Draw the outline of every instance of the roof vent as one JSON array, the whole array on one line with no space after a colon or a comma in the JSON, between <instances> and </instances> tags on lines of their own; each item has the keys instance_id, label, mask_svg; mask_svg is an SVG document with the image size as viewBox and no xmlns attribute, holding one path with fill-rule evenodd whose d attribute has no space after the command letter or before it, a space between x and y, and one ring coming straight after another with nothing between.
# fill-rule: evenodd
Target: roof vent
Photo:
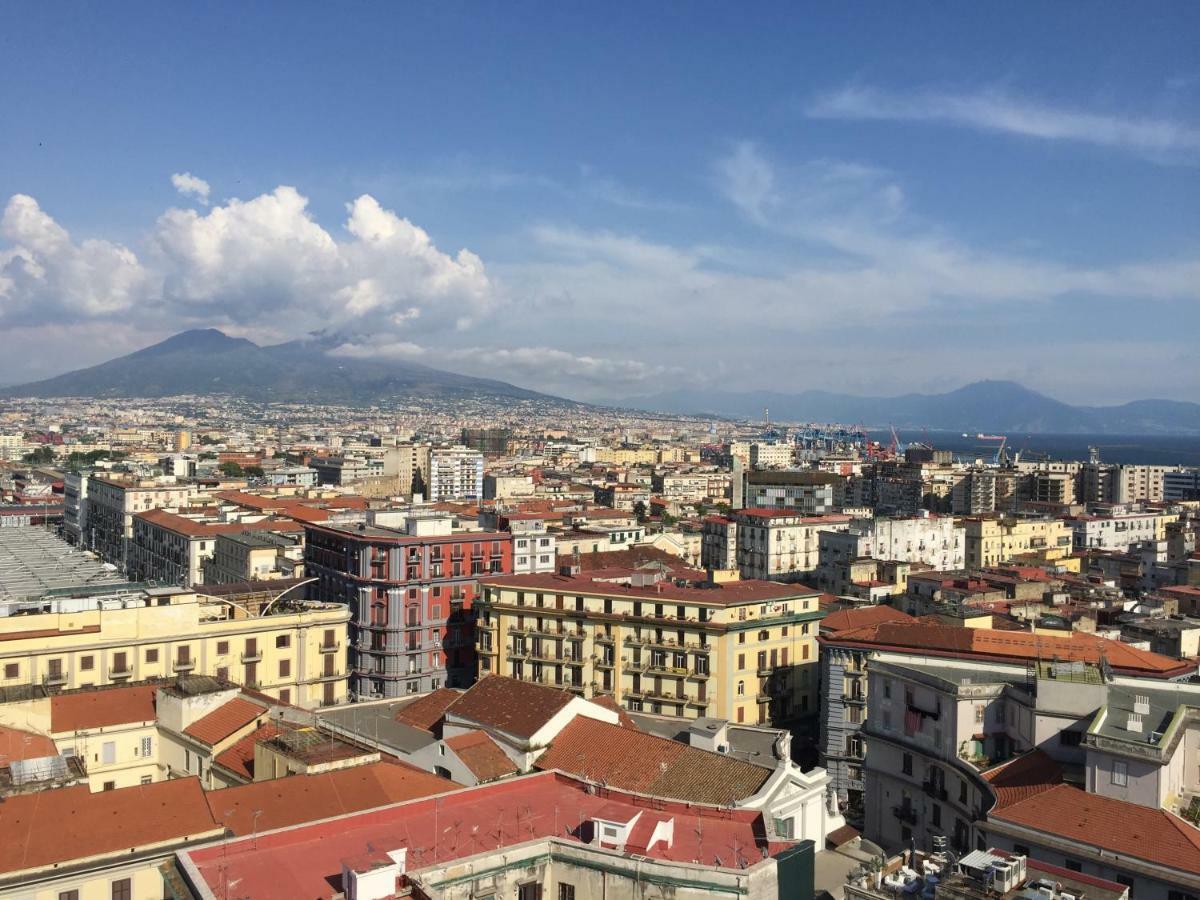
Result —
<instances>
[{"instance_id":1,"label":"roof vent","mask_svg":"<svg viewBox=\"0 0 1200 900\"><path fill-rule=\"evenodd\" d=\"M1150 711L1149 695L1135 695L1134 713L1140 715L1148 715Z\"/></svg>"},{"instance_id":2,"label":"roof vent","mask_svg":"<svg viewBox=\"0 0 1200 900\"><path fill-rule=\"evenodd\" d=\"M1141 733L1143 729L1143 717L1135 713L1130 713L1128 717L1126 729L1131 732Z\"/></svg>"}]
</instances>

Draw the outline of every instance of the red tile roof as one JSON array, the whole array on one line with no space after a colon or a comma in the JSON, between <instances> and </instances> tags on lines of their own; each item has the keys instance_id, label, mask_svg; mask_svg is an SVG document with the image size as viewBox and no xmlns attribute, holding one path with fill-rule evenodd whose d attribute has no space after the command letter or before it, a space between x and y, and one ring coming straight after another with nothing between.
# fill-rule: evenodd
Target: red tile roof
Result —
<instances>
[{"instance_id":1,"label":"red tile roof","mask_svg":"<svg viewBox=\"0 0 1200 900\"><path fill-rule=\"evenodd\" d=\"M421 848L420 855L409 854L410 872L448 863L479 852L484 843L489 851L552 836L564 841L579 841L574 824L595 818L601 808L622 802L628 809L628 818L648 810L645 803L612 790L607 798L595 797L578 781L545 773L510 779L318 824L264 834L263 822L272 812L264 811L256 840L251 840L248 819L243 839L186 851L182 855L212 893L220 894L220 884L236 882L243 895L254 897L327 897L340 883L342 860L362 855L367 846ZM791 845L787 842L765 842L762 813L751 810L711 808L666 802L649 811L649 815L675 818L674 841L657 843L650 854L657 859L731 867L750 864ZM219 809L221 795L248 791L253 785L210 793L214 809ZM290 784L300 779L293 777L262 785Z\"/></svg>"},{"instance_id":2,"label":"red tile roof","mask_svg":"<svg viewBox=\"0 0 1200 900\"><path fill-rule=\"evenodd\" d=\"M589 702L602 707L617 714L618 718L618 724L622 727L636 731L640 730L634 720L629 715L624 708L619 705L611 695L600 695L592 698Z\"/></svg>"},{"instance_id":3,"label":"red tile roof","mask_svg":"<svg viewBox=\"0 0 1200 900\"><path fill-rule=\"evenodd\" d=\"M835 632L890 621L913 621L912 617L903 611L887 605L880 604L846 609L828 613L821 623L821 632Z\"/></svg>"},{"instance_id":4,"label":"red tile roof","mask_svg":"<svg viewBox=\"0 0 1200 900\"><path fill-rule=\"evenodd\" d=\"M206 797L214 819L227 825L236 835L250 834L255 827L255 811L262 810L256 823L259 832L291 826L438 794L461 787L456 783L403 763L382 761L328 772L269 780L209 792Z\"/></svg>"},{"instance_id":5,"label":"red tile roof","mask_svg":"<svg viewBox=\"0 0 1200 900\"><path fill-rule=\"evenodd\" d=\"M912 622L884 622L820 636L820 643L874 649L915 650L927 655L979 659L1015 663L1039 659L1098 663L1102 657L1117 673L1159 678L1176 678L1196 671L1195 664L1144 651L1124 643L1078 632L1067 635L1052 635L992 629L977 629L916 621Z\"/></svg>"},{"instance_id":6,"label":"red tile roof","mask_svg":"<svg viewBox=\"0 0 1200 900\"><path fill-rule=\"evenodd\" d=\"M0 806L0 831L5 839L0 842L0 873L14 873L59 864L82 858L112 854L128 857L130 849L212 834L219 829L210 812L197 778L191 777L94 793L83 785L7 797Z\"/></svg>"},{"instance_id":7,"label":"red tile roof","mask_svg":"<svg viewBox=\"0 0 1200 900\"><path fill-rule=\"evenodd\" d=\"M522 738L530 738L572 700L574 695L564 690L492 674L477 682L446 710L448 714Z\"/></svg>"},{"instance_id":8,"label":"red tile roof","mask_svg":"<svg viewBox=\"0 0 1200 900\"><path fill-rule=\"evenodd\" d=\"M253 780L254 770L255 747L258 742L266 740L279 734L286 730L273 722L267 722L257 729L242 737L216 757L215 762L247 781Z\"/></svg>"},{"instance_id":9,"label":"red tile roof","mask_svg":"<svg viewBox=\"0 0 1200 900\"><path fill-rule=\"evenodd\" d=\"M265 708L240 697L234 697L185 728L183 733L211 746L217 745L267 712Z\"/></svg>"},{"instance_id":10,"label":"red tile roof","mask_svg":"<svg viewBox=\"0 0 1200 900\"><path fill-rule=\"evenodd\" d=\"M86 689L54 695L51 699L51 733L58 734L129 724L157 721L155 696L160 684L140 684L127 687L107 687L96 689Z\"/></svg>"},{"instance_id":11,"label":"red tile roof","mask_svg":"<svg viewBox=\"0 0 1200 900\"><path fill-rule=\"evenodd\" d=\"M1061 765L1042 750L1038 749L988 771L983 776L997 797L992 812L996 812L1037 795L1063 782L1063 770Z\"/></svg>"},{"instance_id":12,"label":"red tile roof","mask_svg":"<svg viewBox=\"0 0 1200 900\"><path fill-rule=\"evenodd\" d=\"M620 789L695 803L727 805L755 794L771 775L773 770L720 754L709 752L672 740L583 717L577 717L559 733L534 765L543 770L555 769Z\"/></svg>"},{"instance_id":13,"label":"red tile roof","mask_svg":"<svg viewBox=\"0 0 1200 900\"><path fill-rule=\"evenodd\" d=\"M0 766L6 766L15 761L35 759L59 755L54 741L49 736L0 725Z\"/></svg>"},{"instance_id":14,"label":"red tile roof","mask_svg":"<svg viewBox=\"0 0 1200 900\"><path fill-rule=\"evenodd\" d=\"M808 598L817 595L818 591L801 584L787 584L758 580L737 580L700 588L694 581L680 587L668 578L646 586L633 586L610 579L628 578L638 572L626 569L604 569L573 576L546 574L496 576L479 579L480 585L543 591L566 594L582 594L643 599L661 602L678 601L716 605L775 601L800 597ZM703 573L692 571L692 577L700 579Z\"/></svg>"},{"instance_id":15,"label":"red tile roof","mask_svg":"<svg viewBox=\"0 0 1200 900\"><path fill-rule=\"evenodd\" d=\"M1168 812L1089 793L1073 786L1060 784L990 814L987 818L1010 823L1125 856L1200 875L1200 831Z\"/></svg>"},{"instance_id":16,"label":"red tile roof","mask_svg":"<svg viewBox=\"0 0 1200 900\"><path fill-rule=\"evenodd\" d=\"M480 784L518 773L519 769L500 747L486 732L473 731L456 735L445 740L446 745L452 749L459 759L472 773Z\"/></svg>"},{"instance_id":17,"label":"red tile roof","mask_svg":"<svg viewBox=\"0 0 1200 900\"><path fill-rule=\"evenodd\" d=\"M441 688L400 707L395 714L395 720L432 733L440 726L446 709L462 696L462 692L449 688Z\"/></svg>"}]
</instances>

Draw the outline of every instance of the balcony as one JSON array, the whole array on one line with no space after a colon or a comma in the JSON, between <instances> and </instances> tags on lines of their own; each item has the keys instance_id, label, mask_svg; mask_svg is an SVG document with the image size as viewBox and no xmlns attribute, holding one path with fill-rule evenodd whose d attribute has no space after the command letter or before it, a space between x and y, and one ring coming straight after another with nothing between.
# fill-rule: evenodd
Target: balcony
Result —
<instances>
[{"instance_id":1,"label":"balcony","mask_svg":"<svg viewBox=\"0 0 1200 900\"><path fill-rule=\"evenodd\" d=\"M341 647L341 642L334 642L332 643L322 644L318 647L319 653L325 654L328 653L336 653Z\"/></svg>"},{"instance_id":2,"label":"balcony","mask_svg":"<svg viewBox=\"0 0 1200 900\"><path fill-rule=\"evenodd\" d=\"M923 782L922 789L927 796L945 802L948 798L948 793L944 786L931 782Z\"/></svg>"},{"instance_id":3,"label":"balcony","mask_svg":"<svg viewBox=\"0 0 1200 900\"><path fill-rule=\"evenodd\" d=\"M173 662L172 667L173 671L178 672L190 672L196 668L196 660L190 659L177 659Z\"/></svg>"},{"instance_id":4,"label":"balcony","mask_svg":"<svg viewBox=\"0 0 1200 900\"><path fill-rule=\"evenodd\" d=\"M252 651L245 651L240 656L240 661L244 664L261 662L263 658L262 650L254 650Z\"/></svg>"},{"instance_id":5,"label":"balcony","mask_svg":"<svg viewBox=\"0 0 1200 900\"><path fill-rule=\"evenodd\" d=\"M65 672L60 671L56 672L52 671L43 677L43 683L47 686L60 686L68 682L68 677Z\"/></svg>"},{"instance_id":6,"label":"balcony","mask_svg":"<svg viewBox=\"0 0 1200 900\"><path fill-rule=\"evenodd\" d=\"M893 815L900 821L915 826L918 820L916 809L910 805L903 804L892 807Z\"/></svg>"},{"instance_id":7,"label":"balcony","mask_svg":"<svg viewBox=\"0 0 1200 900\"><path fill-rule=\"evenodd\" d=\"M113 679L120 679L132 677L133 671L132 666L127 663L120 665L113 665L109 671L109 677Z\"/></svg>"}]
</instances>

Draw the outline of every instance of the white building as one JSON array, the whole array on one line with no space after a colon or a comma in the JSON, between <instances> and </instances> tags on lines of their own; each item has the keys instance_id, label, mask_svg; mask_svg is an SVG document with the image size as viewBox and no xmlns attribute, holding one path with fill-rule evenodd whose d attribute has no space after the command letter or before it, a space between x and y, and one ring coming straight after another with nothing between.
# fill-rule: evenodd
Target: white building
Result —
<instances>
[{"instance_id":1,"label":"white building","mask_svg":"<svg viewBox=\"0 0 1200 900\"><path fill-rule=\"evenodd\" d=\"M805 516L774 509L744 509L732 513L728 516L711 516L704 521L702 539L702 564L708 568L737 568L742 578L771 580L784 582L802 580L816 571L819 561L819 534L823 531L847 531L852 520L849 516L837 514L831 515Z\"/></svg>"},{"instance_id":2,"label":"white building","mask_svg":"<svg viewBox=\"0 0 1200 900\"><path fill-rule=\"evenodd\" d=\"M459 500L480 500L483 496L484 460L481 452L462 447L436 448L430 451L429 473L426 480L429 493L427 500L431 502L439 502Z\"/></svg>"}]
</instances>

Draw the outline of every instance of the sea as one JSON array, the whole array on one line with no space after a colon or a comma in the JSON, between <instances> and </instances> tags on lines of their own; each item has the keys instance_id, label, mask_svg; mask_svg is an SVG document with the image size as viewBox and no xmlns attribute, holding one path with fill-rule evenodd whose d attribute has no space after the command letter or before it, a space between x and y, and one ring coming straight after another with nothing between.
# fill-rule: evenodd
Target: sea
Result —
<instances>
[{"instance_id":1,"label":"sea","mask_svg":"<svg viewBox=\"0 0 1200 900\"><path fill-rule=\"evenodd\" d=\"M1098 450L1102 462L1133 464L1183 466L1200 466L1200 437L1162 436L1136 436L1068 434L1007 434L1006 450L1010 455L1019 450L1025 459L1046 458L1057 460L1087 460L1092 446ZM964 436L962 432L897 430L900 444L917 443L931 443L935 449L951 450L957 457L991 459L999 442L979 440L974 432ZM892 440L890 431L868 431L870 438L886 445Z\"/></svg>"}]
</instances>

